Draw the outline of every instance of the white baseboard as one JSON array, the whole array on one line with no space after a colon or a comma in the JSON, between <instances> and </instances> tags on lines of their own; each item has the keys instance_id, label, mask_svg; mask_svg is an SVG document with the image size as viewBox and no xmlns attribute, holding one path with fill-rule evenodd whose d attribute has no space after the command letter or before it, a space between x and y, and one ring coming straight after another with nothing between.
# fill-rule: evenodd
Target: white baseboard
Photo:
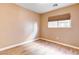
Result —
<instances>
[{"instance_id":1,"label":"white baseboard","mask_svg":"<svg viewBox=\"0 0 79 59\"><path fill-rule=\"evenodd\" d=\"M38 38L34 39L33 41L33 39L28 41L16 44L12 45L2 48L0 48L0 51L2 51L13 48L21 45L26 44L32 42L36 40L38 40Z\"/></svg>"},{"instance_id":2,"label":"white baseboard","mask_svg":"<svg viewBox=\"0 0 79 59\"><path fill-rule=\"evenodd\" d=\"M74 46L67 44L66 44L59 42L51 40L45 39L47 38L39 37L41 38L37 38L33 40L33 39L28 41L16 44L12 45L2 48L0 48L0 51L2 51L13 48L18 46L32 42L39 39L45 40L51 42L65 46L70 47L74 49L75 49L79 50L79 47Z\"/></svg>"},{"instance_id":3,"label":"white baseboard","mask_svg":"<svg viewBox=\"0 0 79 59\"><path fill-rule=\"evenodd\" d=\"M49 40L45 38L41 37L42 38L38 38L44 40L51 42L58 44L69 47L75 49L79 50L79 47L78 47L71 45L59 42L51 40Z\"/></svg>"}]
</instances>

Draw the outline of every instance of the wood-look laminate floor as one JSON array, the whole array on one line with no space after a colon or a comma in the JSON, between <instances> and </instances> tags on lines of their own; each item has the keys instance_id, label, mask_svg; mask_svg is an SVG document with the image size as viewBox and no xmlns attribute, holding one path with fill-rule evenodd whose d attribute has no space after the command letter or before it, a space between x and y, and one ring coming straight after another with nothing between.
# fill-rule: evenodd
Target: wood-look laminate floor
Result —
<instances>
[{"instance_id":1,"label":"wood-look laminate floor","mask_svg":"<svg viewBox=\"0 0 79 59\"><path fill-rule=\"evenodd\" d=\"M0 52L0 55L78 55L79 54L79 50L75 49L74 49L60 45L50 42L39 39L40 40L37 40L33 42L26 44L18 46L14 48L13 48L3 51Z\"/></svg>"}]
</instances>

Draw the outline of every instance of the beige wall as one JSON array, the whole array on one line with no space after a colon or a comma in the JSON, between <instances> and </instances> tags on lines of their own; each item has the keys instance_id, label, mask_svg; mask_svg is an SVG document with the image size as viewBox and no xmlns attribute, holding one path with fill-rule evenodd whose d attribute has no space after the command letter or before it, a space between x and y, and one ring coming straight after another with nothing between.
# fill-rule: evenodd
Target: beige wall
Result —
<instances>
[{"instance_id":1,"label":"beige wall","mask_svg":"<svg viewBox=\"0 0 79 59\"><path fill-rule=\"evenodd\" d=\"M18 6L14 4L0 4L0 48L6 47L12 45L20 43L25 41L29 39L25 39L32 33L33 29L33 24L36 22L38 25L39 28L39 22L40 16L37 14L33 12L20 7L21 6Z\"/></svg>"},{"instance_id":2,"label":"beige wall","mask_svg":"<svg viewBox=\"0 0 79 59\"><path fill-rule=\"evenodd\" d=\"M77 4L75 5L63 8L58 9L47 13L41 15L41 35L39 36L47 38L50 40L54 40L59 42L68 44L72 45L77 46L79 47L79 4ZM58 29L54 28L48 28L48 17L51 16L63 14L65 14L66 13L70 13L71 14L72 26L71 28L56 28Z\"/></svg>"},{"instance_id":3,"label":"beige wall","mask_svg":"<svg viewBox=\"0 0 79 59\"><path fill-rule=\"evenodd\" d=\"M39 37L37 36L48 38L50 40L54 40L59 42L66 43L71 45L78 46L79 48L79 32L78 34L79 28L79 4L68 7L63 8L52 11L41 15L41 21L40 19L40 15L31 11L25 9L21 7L14 4L0 4L0 48L6 47L12 45L17 44L28 40L30 39L26 39L29 35L30 37L30 33L31 35L33 30L34 26L33 28L34 23L37 23L38 27L37 25L38 32L36 36L34 37ZM67 28L63 29L65 28L60 29L58 28L59 29L54 28L50 28L49 30L48 25L48 17L51 16L62 14L63 14L65 13L70 13L71 15L72 24L72 28L66 29Z\"/></svg>"}]
</instances>

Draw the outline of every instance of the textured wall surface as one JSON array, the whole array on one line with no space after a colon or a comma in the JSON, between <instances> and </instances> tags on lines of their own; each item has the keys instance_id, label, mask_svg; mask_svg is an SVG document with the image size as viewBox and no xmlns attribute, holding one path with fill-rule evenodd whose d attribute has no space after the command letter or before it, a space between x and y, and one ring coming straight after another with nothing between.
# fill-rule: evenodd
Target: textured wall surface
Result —
<instances>
[{"instance_id":1,"label":"textured wall surface","mask_svg":"<svg viewBox=\"0 0 79 59\"><path fill-rule=\"evenodd\" d=\"M12 45L20 43L25 41L29 39L26 38L31 34L32 34L34 28L33 24L34 26L34 23L37 23L38 28L37 26L38 30L39 29L38 26L39 28L39 23L40 15L38 15L38 14L23 8L15 4L0 4L0 48L6 47Z\"/></svg>"},{"instance_id":2,"label":"textured wall surface","mask_svg":"<svg viewBox=\"0 0 79 59\"><path fill-rule=\"evenodd\" d=\"M75 5L70 6L58 9L47 13L41 15L41 35L39 36L47 38L51 40L54 40L59 42L64 43L71 45L78 46L79 48L79 4L75 4ZM61 15L66 13L70 13L71 15L72 27L70 28L48 28L48 17L50 16Z\"/></svg>"}]
</instances>

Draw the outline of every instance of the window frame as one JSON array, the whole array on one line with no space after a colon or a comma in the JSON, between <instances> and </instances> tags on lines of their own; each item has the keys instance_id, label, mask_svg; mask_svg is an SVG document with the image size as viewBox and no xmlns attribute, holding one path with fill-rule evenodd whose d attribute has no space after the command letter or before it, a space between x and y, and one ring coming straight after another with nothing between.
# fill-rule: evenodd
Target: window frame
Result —
<instances>
[{"instance_id":1,"label":"window frame","mask_svg":"<svg viewBox=\"0 0 79 59\"><path fill-rule=\"evenodd\" d=\"M52 16L48 18L48 28L71 28L71 19L70 19L70 14L68 13L67 14L63 14L63 15ZM56 22L56 24L54 24ZM65 22L66 24L64 24ZM51 24L54 24L54 25ZM54 22L54 23L53 22ZM67 22L67 23L66 23ZM55 26L54 26L55 25Z\"/></svg>"}]
</instances>

